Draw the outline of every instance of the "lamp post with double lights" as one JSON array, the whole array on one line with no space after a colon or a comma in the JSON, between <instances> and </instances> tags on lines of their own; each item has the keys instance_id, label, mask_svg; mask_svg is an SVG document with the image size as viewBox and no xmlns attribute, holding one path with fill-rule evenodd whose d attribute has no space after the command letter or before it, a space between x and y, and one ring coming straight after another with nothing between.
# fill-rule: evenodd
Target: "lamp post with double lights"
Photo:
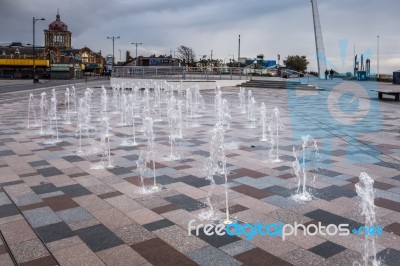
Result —
<instances>
[{"instance_id":1,"label":"lamp post with double lights","mask_svg":"<svg viewBox=\"0 0 400 266\"><path fill-rule=\"evenodd\" d=\"M379 55L379 51L380 53L379 48L379 40L380 36L378 34L377 39L377 78L381 77L380 76L379 69L379 59L380 61Z\"/></svg>"},{"instance_id":2,"label":"lamp post with double lights","mask_svg":"<svg viewBox=\"0 0 400 266\"><path fill-rule=\"evenodd\" d=\"M33 74L32 72L33 78L33 83L36 83L36 79L35 78L36 74L35 57L36 57L35 50L35 25L36 21L42 20L43 21L46 19L44 18L37 18L33 17L33 43L32 48L33 64Z\"/></svg>"},{"instance_id":3,"label":"lamp post with double lights","mask_svg":"<svg viewBox=\"0 0 400 266\"><path fill-rule=\"evenodd\" d=\"M135 42L130 44L135 45L136 49L135 57L137 58L137 49L138 45L142 45L144 43L141 43Z\"/></svg>"},{"instance_id":4,"label":"lamp post with double lights","mask_svg":"<svg viewBox=\"0 0 400 266\"><path fill-rule=\"evenodd\" d=\"M113 56L112 60L113 58L112 64L114 65L115 64L114 49L114 43L115 39L120 39L120 36L114 37L116 36L111 36L113 37L107 37L107 39L112 39L113 47Z\"/></svg>"},{"instance_id":5,"label":"lamp post with double lights","mask_svg":"<svg viewBox=\"0 0 400 266\"><path fill-rule=\"evenodd\" d=\"M240 35L238 35L238 67L240 79L241 81L241 77L240 62Z\"/></svg>"}]
</instances>

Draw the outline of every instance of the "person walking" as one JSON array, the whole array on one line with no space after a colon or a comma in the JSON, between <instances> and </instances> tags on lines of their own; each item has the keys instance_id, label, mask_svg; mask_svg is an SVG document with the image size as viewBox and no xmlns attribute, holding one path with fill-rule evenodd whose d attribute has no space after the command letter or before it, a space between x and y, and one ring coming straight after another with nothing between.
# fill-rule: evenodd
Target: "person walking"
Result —
<instances>
[{"instance_id":1,"label":"person walking","mask_svg":"<svg viewBox=\"0 0 400 266\"><path fill-rule=\"evenodd\" d=\"M333 77L334 72L332 68L330 71L330 78L332 81Z\"/></svg>"},{"instance_id":2,"label":"person walking","mask_svg":"<svg viewBox=\"0 0 400 266\"><path fill-rule=\"evenodd\" d=\"M325 79L326 81L329 73L329 72L326 68L325 75Z\"/></svg>"}]
</instances>

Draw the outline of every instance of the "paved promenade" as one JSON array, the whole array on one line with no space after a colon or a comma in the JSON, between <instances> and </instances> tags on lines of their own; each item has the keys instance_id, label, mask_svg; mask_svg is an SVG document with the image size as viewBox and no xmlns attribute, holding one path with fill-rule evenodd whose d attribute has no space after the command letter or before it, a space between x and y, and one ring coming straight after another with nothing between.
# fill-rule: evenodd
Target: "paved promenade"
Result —
<instances>
[{"instance_id":1,"label":"paved promenade","mask_svg":"<svg viewBox=\"0 0 400 266\"><path fill-rule=\"evenodd\" d=\"M115 169L93 169L102 159L102 153L89 153L89 148L100 147L100 138L89 139L85 135L81 141L86 154L78 155L77 114L71 113L71 124L65 124L64 94L66 85L57 87L59 137L63 142L51 145L46 144L53 137L40 135L39 128L27 128L29 92L34 94L37 120L40 124L40 93L45 91L50 102L51 88L0 94L0 265L13 265L13 260L20 265L277 265L351 265L355 261L362 263L364 237L352 233L346 236L326 235L304 236L302 232L283 241L280 237L256 236L249 241L245 235L227 236L188 235L188 222L194 218L199 223L199 214L207 210L206 200L210 190L210 182L205 179L205 166L209 156L212 130L216 121L214 106L214 91L200 91L205 103L205 109L199 108L196 116L186 116L185 96L183 98L183 138L176 141L176 149L182 159L170 162L165 158L170 154L169 131L166 97L162 101L162 109L153 108L155 142L157 151L155 162L157 182L163 190L150 194L140 193L140 179L136 164L142 151L146 149L147 140L142 131L143 118L135 119L138 145L133 147L121 146L122 141L131 137L132 127L119 125L120 119L109 83L105 80L92 84L93 90L90 119L94 136L101 131L101 83L107 88L111 152ZM279 153L282 163L268 161L268 144L260 141L261 134L259 111L256 112L256 127L252 129L247 114L242 114L239 106L238 87L222 88L222 97L228 100L232 123L224 133L228 173L228 193L231 219L244 223L269 223L330 225L349 224L351 229L358 228L365 224L355 187L361 172L367 172L374 180L377 225L384 227L383 236L376 237L376 253L382 265L400 265L400 103L390 100L378 101L377 83L333 81L319 81L319 91L296 91L244 88L251 91L258 106L264 101L269 115L278 106L284 128L279 134ZM291 197L296 193L298 180L293 171L293 147L301 150L302 138L308 134L318 143L320 159L315 170L307 169L307 188L314 198L306 203L295 202ZM211 200L222 219L225 211L224 175L214 175L216 184ZM77 99L83 98L87 84L76 84ZM152 184L152 172L145 177L145 184ZM152 95L149 106L156 105Z\"/></svg>"}]
</instances>

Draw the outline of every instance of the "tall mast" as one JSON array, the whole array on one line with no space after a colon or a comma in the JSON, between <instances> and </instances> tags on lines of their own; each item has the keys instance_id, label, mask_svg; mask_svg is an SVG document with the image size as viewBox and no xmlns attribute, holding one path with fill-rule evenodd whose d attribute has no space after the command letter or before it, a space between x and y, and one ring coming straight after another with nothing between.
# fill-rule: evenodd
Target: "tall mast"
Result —
<instances>
[{"instance_id":1,"label":"tall mast","mask_svg":"<svg viewBox=\"0 0 400 266\"><path fill-rule=\"evenodd\" d=\"M313 17L314 27L315 40L316 48L316 52L318 68L319 77L322 79L324 78L324 73L327 68L325 51L324 48L322 33L321 26L319 18L318 6L317 5L317 0L311 0Z\"/></svg>"}]
</instances>

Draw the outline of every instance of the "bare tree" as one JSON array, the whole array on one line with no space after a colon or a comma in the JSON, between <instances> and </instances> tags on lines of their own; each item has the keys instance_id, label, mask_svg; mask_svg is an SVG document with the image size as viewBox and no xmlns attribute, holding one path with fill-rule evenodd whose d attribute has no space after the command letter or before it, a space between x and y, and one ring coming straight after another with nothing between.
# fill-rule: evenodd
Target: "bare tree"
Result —
<instances>
[{"instance_id":1,"label":"bare tree","mask_svg":"<svg viewBox=\"0 0 400 266\"><path fill-rule=\"evenodd\" d=\"M178 48L178 58L182 60L185 64L189 64L194 62L196 55L193 49L189 47L182 45L179 47Z\"/></svg>"}]
</instances>

